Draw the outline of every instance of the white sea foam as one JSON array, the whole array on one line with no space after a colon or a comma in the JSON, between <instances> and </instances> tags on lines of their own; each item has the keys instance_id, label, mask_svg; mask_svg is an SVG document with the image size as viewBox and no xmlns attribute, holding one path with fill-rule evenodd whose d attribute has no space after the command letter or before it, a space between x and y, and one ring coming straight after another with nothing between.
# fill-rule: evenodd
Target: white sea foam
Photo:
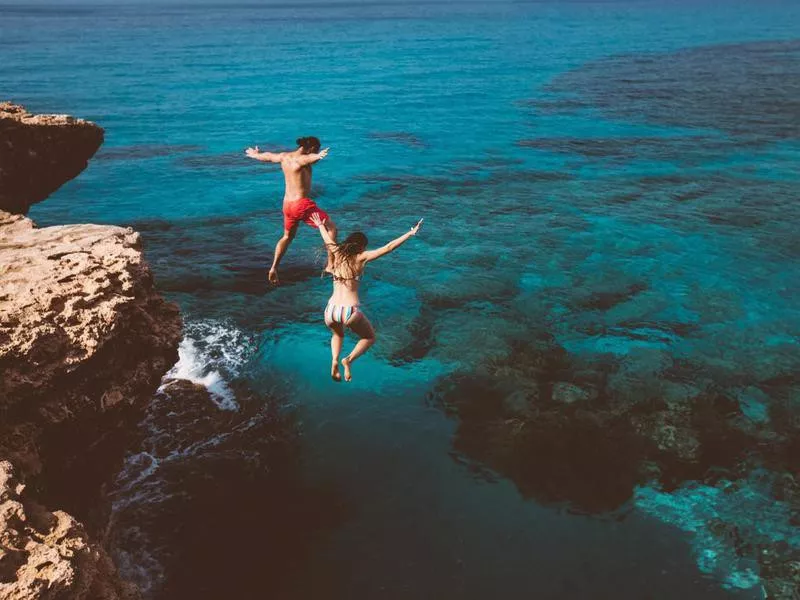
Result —
<instances>
[{"instance_id":1,"label":"white sea foam","mask_svg":"<svg viewBox=\"0 0 800 600\"><path fill-rule=\"evenodd\" d=\"M145 506L154 507L185 493L168 484L161 469L170 464L191 459L222 443L232 435L246 430L255 424L253 419L238 424L233 430L190 441L170 439L171 443L163 444L164 438L170 434L153 414L148 414L140 425L146 433L140 448L127 456L111 492L112 512L108 527L115 558L124 577L136 583L147 598L156 595L165 575L156 550L149 552L150 543L144 530L135 523L135 514ZM207 388L214 403L221 410L238 411L239 406L228 382L240 374L242 368L252 356L255 346L251 338L236 327L220 321L199 321L186 323L184 338L179 347L179 360L165 376L164 381L177 378L190 380ZM171 419L186 419L187 415L171 412L166 415Z\"/></svg>"},{"instance_id":2,"label":"white sea foam","mask_svg":"<svg viewBox=\"0 0 800 600\"><path fill-rule=\"evenodd\" d=\"M238 410L239 406L229 386L219 371L211 369L204 363L202 353L192 339L184 338L179 347L179 360L167 374L168 378L186 379L207 388L212 399L219 408L225 410Z\"/></svg>"},{"instance_id":3,"label":"white sea foam","mask_svg":"<svg viewBox=\"0 0 800 600\"><path fill-rule=\"evenodd\" d=\"M247 362L254 348L252 340L240 330L218 321L201 321L187 324L185 328L185 336L179 347L179 360L165 376L165 380L177 378L186 379L205 386L209 391L216 405L223 410L238 410L238 405L226 379L238 375L242 366ZM141 500L142 495L141 488L146 486L161 464L191 456L202 450L215 446L226 438L229 434L219 434L208 439L197 440L185 447L174 447L165 455L160 455L152 449L156 440L166 432L161 431L157 422L148 415L142 424L148 433L140 451L127 456L123 467L116 479L115 492L115 505L120 508L132 504L132 491L136 489L135 500ZM171 412L168 416L179 417L177 413ZM161 391L166 389L162 384Z\"/></svg>"},{"instance_id":4,"label":"white sea foam","mask_svg":"<svg viewBox=\"0 0 800 600\"><path fill-rule=\"evenodd\" d=\"M186 379L207 388L213 401L221 410L239 410L238 404L226 378L235 377L251 355L254 347L252 340L239 329L220 321L199 321L185 325L185 336L179 346L179 360L166 375L165 379L173 378Z\"/></svg>"}]
</instances>

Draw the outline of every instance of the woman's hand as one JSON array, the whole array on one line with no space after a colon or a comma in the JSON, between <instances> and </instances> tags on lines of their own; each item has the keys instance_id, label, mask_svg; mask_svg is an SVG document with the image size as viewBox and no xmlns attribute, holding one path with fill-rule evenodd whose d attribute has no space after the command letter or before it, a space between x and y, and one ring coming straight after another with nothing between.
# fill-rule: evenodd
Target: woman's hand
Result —
<instances>
[{"instance_id":1,"label":"woman's hand","mask_svg":"<svg viewBox=\"0 0 800 600\"><path fill-rule=\"evenodd\" d=\"M257 158L260 153L258 146L254 146L256 147L250 147L246 149L245 153L248 157L253 158Z\"/></svg>"},{"instance_id":2,"label":"woman's hand","mask_svg":"<svg viewBox=\"0 0 800 600\"><path fill-rule=\"evenodd\" d=\"M325 222L317 211L310 216L310 218L312 222L317 228L321 228L325 226Z\"/></svg>"},{"instance_id":3,"label":"woman's hand","mask_svg":"<svg viewBox=\"0 0 800 600\"><path fill-rule=\"evenodd\" d=\"M411 236L415 236L421 227L423 223L424 219L422 218L421 218L416 225L411 228L410 232L409 232Z\"/></svg>"}]
</instances>

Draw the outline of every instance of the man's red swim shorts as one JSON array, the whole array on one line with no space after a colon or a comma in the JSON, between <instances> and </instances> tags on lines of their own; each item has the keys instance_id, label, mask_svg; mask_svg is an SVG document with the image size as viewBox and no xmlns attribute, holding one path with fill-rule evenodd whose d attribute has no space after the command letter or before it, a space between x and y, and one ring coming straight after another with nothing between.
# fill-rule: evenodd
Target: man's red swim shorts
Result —
<instances>
[{"instance_id":1,"label":"man's red swim shorts","mask_svg":"<svg viewBox=\"0 0 800 600\"><path fill-rule=\"evenodd\" d=\"M284 221L284 226L286 230L290 230L302 220L311 227L316 228L311 219L312 214L317 214L325 221L329 220L328 214L323 210L318 207L314 201L308 198L303 198L285 203L283 207Z\"/></svg>"}]
</instances>

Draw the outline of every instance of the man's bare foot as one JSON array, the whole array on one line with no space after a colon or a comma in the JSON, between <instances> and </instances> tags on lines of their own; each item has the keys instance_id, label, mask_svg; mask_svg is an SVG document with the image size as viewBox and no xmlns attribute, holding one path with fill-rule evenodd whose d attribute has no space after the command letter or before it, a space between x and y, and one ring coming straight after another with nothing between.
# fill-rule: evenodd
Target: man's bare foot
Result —
<instances>
[{"instance_id":1,"label":"man's bare foot","mask_svg":"<svg viewBox=\"0 0 800 600\"><path fill-rule=\"evenodd\" d=\"M352 376L350 366L351 361L349 357L342 359L341 363L343 367L344 371L344 377L345 381L349 382L352 380Z\"/></svg>"},{"instance_id":2,"label":"man's bare foot","mask_svg":"<svg viewBox=\"0 0 800 600\"><path fill-rule=\"evenodd\" d=\"M339 365L338 361L333 361L332 363L331 374L332 379L337 382L341 382L341 376L339 370Z\"/></svg>"},{"instance_id":3,"label":"man's bare foot","mask_svg":"<svg viewBox=\"0 0 800 600\"><path fill-rule=\"evenodd\" d=\"M279 282L278 274L277 269L273 268L269 270L268 278L269 282L273 284L278 284Z\"/></svg>"}]
</instances>

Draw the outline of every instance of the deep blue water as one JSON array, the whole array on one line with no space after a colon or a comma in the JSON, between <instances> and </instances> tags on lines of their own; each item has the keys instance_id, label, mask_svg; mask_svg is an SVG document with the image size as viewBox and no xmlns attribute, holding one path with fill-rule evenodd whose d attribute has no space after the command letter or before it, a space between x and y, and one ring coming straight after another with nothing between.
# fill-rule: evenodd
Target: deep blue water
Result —
<instances>
[{"instance_id":1,"label":"deep blue water","mask_svg":"<svg viewBox=\"0 0 800 600\"><path fill-rule=\"evenodd\" d=\"M98 122L106 129L106 142L86 172L30 212L38 223L94 222L131 225L142 232L159 288L182 306L188 325L177 372L208 384L227 421L194 433L195 413L186 417L187 438L170 450L153 443L163 425L148 420L143 448L133 449L116 488L116 552L125 572L158 597L216 597L233 579L236 598L267 598L279 572L281 598L761 598L761 568L750 551L720 534L715 522L736 523L743 537L800 553L797 508L766 484L779 468L704 459L702 472L679 476L670 486L639 480L595 503L618 473L615 467L590 479L557 454L531 457L531 463L556 464L563 486L489 468L464 422L443 407L453 403L445 384L478 376L525 391L538 380L516 357L541 338L568 358L571 379L582 384L600 377L613 397L689 403L709 390L731 400L764 441L800 430L800 356L798 159L800 155L800 3L722 2L500 2L191 6L0 6L0 96L25 104L31 111L69 113ZM330 283L320 279L320 240L313 230L303 228L283 264L284 285L269 289L264 278L281 226L282 179L275 169L242 158L246 145L285 148L299 135L317 135L332 152L315 170L315 197L344 231L360 228L379 244L426 217L422 235L368 270L363 301L380 337L347 386L329 382L328 337L321 319ZM249 467L261 449L248 435L268 418L254 404L276 401L295 435L289 480L299 488L285 501L267 485ZM196 476L210 456L222 456L227 479L181 490L182 467ZM241 500L242 528L219 526L229 551L217 549L207 522L228 521ZM175 524L173 537L141 516L164 510ZM300 543L285 547L281 513ZM709 464L721 470L715 486L705 475ZM260 510L278 513L258 526Z\"/></svg>"}]
</instances>

